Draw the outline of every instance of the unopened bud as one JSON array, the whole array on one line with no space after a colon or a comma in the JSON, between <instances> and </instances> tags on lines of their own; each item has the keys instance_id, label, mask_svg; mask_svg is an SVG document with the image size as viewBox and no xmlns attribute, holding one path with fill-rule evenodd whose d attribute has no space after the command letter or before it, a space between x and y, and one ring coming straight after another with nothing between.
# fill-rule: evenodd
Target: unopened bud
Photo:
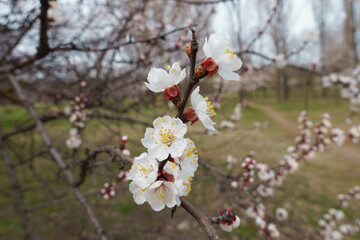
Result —
<instances>
[{"instance_id":1,"label":"unopened bud","mask_svg":"<svg viewBox=\"0 0 360 240\"><path fill-rule=\"evenodd\" d=\"M197 78L203 75L204 75L205 71L205 70L201 65L197 67L194 74L194 77Z\"/></svg>"},{"instance_id":2,"label":"unopened bud","mask_svg":"<svg viewBox=\"0 0 360 240\"><path fill-rule=\"evenodd\" d=\"M187 119L186 120L191 122L191 125L195 123L197 120L198 122L198 117L194 109L192 108L190 108L186 110L183 115L183 118Z\"/></svg>"},{"instance_id":3,"label":"unopened bud","mask_svg":"<svg viewBox=\"0 0 360 240\"><path fill-rule=\"evenodd\" d=\"M187 55L190 57L191 53L191 48L190 44L186 44L186 47L185 45Z\"/></svg>"},{"instance_id":4,"label":"unopened bud","mask_svg":"<svg viewBox=\"0 0 360 240\"><path fill-rule=\"evenodd\" d=\"M209 57L205 59L201 62L201 66L205 68L205 69L208 73L209 76L211 76L217 73L219 69L219 67L215 60L210 57Z\"/></svg>"},{"instance_id":5,"label":"unopened bud","mask_svg":"<svg viewBox=\"0 0 360 240\"><path fill-rule=\"evenodd\" d=\"M123 136L122 136L121 140L121 144L124 145L127 143L128 139L129 138L125 135Z\"/></svg>"},{"instance_id":6,"label":"unopened bud","mask_svg":"<svg viewBox=\"0 0 360 240\"><path fill-rule=\"evenodd\" d=\"M141 62L145 60L146 56L143 54L142 53L139 57L138 61Z\"/></svg>"},{"instance_id":7,"label":"unopened bud","mask_svg":"<svg viewBox=\"0 0 360 240\"><path fill-rule=\"evenodd\" d=\"M177 98L180 94L180 88L176 85L174 85L170 87L165 89L163 92L163 95L166 100L169 101L174 98Z\"/></svg>"}]
</instances>

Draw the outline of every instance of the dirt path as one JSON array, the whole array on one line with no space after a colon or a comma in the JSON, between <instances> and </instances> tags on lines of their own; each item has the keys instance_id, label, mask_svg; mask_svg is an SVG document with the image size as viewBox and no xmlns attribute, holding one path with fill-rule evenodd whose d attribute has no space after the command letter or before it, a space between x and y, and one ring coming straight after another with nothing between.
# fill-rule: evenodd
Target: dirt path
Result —
<instances>
[{"instance_id":1,"label":"dirt path","mask_svg":"<svg viewBox=\"0 0 360 240\"><path fill-rule=\"evenodd\" d=\"M254 108L258 109L262 111L271 118L274 122L278 124L285 130L288 135L295 136L299 134L297 122L292 121L287 118L279 111L269 106L264 106L251 102L247 104ZM346 159L347 163L359 167L360 164L359 147L357 144L353 144L349 143L342 147L338 147L334 145L329 148L330 152L326 152L321 155L332 155L337 156L338 159ZM336 165L339 163L333 163Z\"/></svg>"},{"instance_id":2,"label":"dirt path","mask_svg":"<svg viewBox=\"0 0 360 240\"><path fill-rule=\"evenodd\" d=\"M269 106L265 106L261 105L251 102L250 102L247 104L251 107L258 109L262 111L270 117L274 122L279 124L280 126L286 130L286 132L292 135L297 135L299 132L297 123L288 119L280 112Z\"/></svg>"}]
</instances>

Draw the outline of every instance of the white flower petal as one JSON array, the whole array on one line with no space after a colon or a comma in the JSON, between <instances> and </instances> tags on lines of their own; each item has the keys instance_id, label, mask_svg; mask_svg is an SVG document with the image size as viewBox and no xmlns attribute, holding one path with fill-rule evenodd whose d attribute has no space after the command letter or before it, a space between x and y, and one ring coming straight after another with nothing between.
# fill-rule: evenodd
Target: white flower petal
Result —
<instances>
[{"instance_id":1,"label":"white flower petal","mask_svg":"<svg viewBox=\"0 0 360 240\"><path fill-rule=\"evenodd\" d=\"M217 62L220 67L220 69L225 69L231 71L235 71L241 68L242 64L242 63L241 59L234 54L230 53L224 53L226 54L222 54L217 60Z\"/></svg>"},{"instance_id":2,"label":"white flower petal","mask_svg":"<svg viewBox=\"0 0 360 240\"><path fill-rule=\"evenodd\" d=\"M223 224L219 224L222 230L226 231L227 232L232 232L233 228L231 225Z\"/></svg>"},{"instance_id":3,"label":"white flower petal","mask_svg":"<svg viewBox=\"0 0 360 240\"><path fill-rule=\"evenodd\" d=\"M148 148L152 146L155 142L155 139L152 139L153 134L151 133L155 130L152 128L147 128L145 134L144 138L142 140L141 138L141 143L142 143L144 147Z\"/></svg>"},{"instance_id":4,"label":"white flower petal","mask_svg":"<svg viewBox=\"0 0 360 240\"><path fill-rule=\"evenodd\" d=\"M160 161L162 161L168 158L169 152L169 147L165 145L156 145L151 148L148 149L148 152L150 156L159 160Z\"/></svg>"},{"instance_id":5,"label":"white flower petal","mask_svg":"<svg viewBox=\"0 0 360 240\"><path fill-rule=\"evenodd\" d=\"M198 115L199 120L200 120L205 128L209 130L217 130L214 127L214 126L216 123L212 121L210 117L206 115Z\"/></svg>"},{"instance_id":6,"label":"white flower petal","mask_svg":"<svg viewBox=\"0 0 360 240\"><path fill-rule=\"evenodd\" d=\"M211 57L211 53L209 47L207 38L205 38L205 42L203 46L203 51L205 56L207 57Z\"/></svg>"},{"instance_id":7,"label":"white flower petal","mask_svg":"<svg viewBox=\"0 0 360 240\"><path fill-rule=\"evenodd\" d=\"M236 220L234 221L232 225L233 227L233 229L238 228L240 225L241 221L239 217L237 216L236 215Z\"/></svg>"},{"instance_id":8,"label":"white flower petal","mask_svg":"<svg viewBox=\"0 0 360 240\"><path fill-rule=\"evenodd\" d=\"M187 145L187 140L185 139L177 139L171 144L170 149L171 156L174 158L177 157L180 157L184 151Z\"/></svg>"},{"instance_id":9,"label":"white flower petal","mask_svg":"<svg viewBox=\"0 0 360 240\"><path fill-rule=\"evenodd\" d=\"M219 56L225 52L228 47L228 43L223 36L214 34L211 34L208 41L208 45L210 52L210 57L211 57L216 61Z\"/></svg>"},{"instance_id":10,"label":"white flower petal","mask_svg":"<svg viewBox=\"0 0 360 240\"><path fill-rule=\"evenodd\" d=\"M164 91L163 90L162 88L159 88L155 85L149 84L151 83L144 82L144 83L148 89L156 93Z\"/></svg>"},{"instance_id":11,"label":"white flower petal","mask_svg":"<svg viewBox=\"0 0 360 240\"><path fill-rule=\"evenodd\" d=\"M222 69L220 68L218 72L219 75L226 80L238 81L240 80L240 76L238 74L226 69Z\"/></svg>"},{"instance_id":12,"label":"white flower petal","mask_svg":"<svg viewBox=\"0 0 360 240\"><path fill-rule=\"evenodd\" d=\"M135 202L140 205L144 203L146 200L144 195L144 191L142 191L142 189L137 186L134 182L131 182L129 186L129 189L132 194L133 192L133 197Z\"/></svg>"}]
</instances>

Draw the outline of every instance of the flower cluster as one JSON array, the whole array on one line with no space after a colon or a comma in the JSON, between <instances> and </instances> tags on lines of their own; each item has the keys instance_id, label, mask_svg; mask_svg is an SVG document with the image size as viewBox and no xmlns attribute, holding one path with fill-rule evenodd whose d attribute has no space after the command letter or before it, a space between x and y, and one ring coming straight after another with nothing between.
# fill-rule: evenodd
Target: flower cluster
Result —
<instances>
[{"instance_id":1,"label":"flower cluster","mask_svg":"<svg viewBox=\"0 0 360 240\"><path fill-rule=\"evenodd\" d=\"M255 159L253 159L253 155L251 154L249 154L243 161L241 164L241 166L243 169L244 170L242 175L243 175L241 180L244 188L247 189L248 183L250 183L254 182L255 168L257 163Z\"/></svg>"},{"instance_id":2,"label":"flower cluster","mask_svg":"<svg viewBox=\"0 0 360 240\"><path fill-rule=\"evenodd\" d=\"M344 235L353 235L357 233L358 231L359 233L360 227L360 221L358 221L354 224L356 225L348 224L341 224L339 227L339 231Z\"/></svg>"},{"instance_id":3,"label":"flower cluster","mask_svg":"<svg viewBox=\"0 0 360 240\"><path fill-rule=\"evenodd\" d=\"M122 153L128 156L132 155L131 154L130 152L126 147L126 143L128 142L128 138L125 134L124 136L122 136L121 140L121 144L120 149Z\"/></svg>"},{"instance_id":4,"label":"flower cluster","mask_svg":"<svg viewBox=\"0 0 360 240\"><path fill-rule=\"evenodd\" d=\"M329 87L335 85L337 85L341 87L341 96L344 98L349 99L350 105L350 110L354 112L358 112L360 109L360 66L359 66L352 72L351 76L341 75L333 73L322 77L322 83L323 87Z\"/></svg>"},{"instance_id":5,"label":"flower cluster","mask_svg":"<svg viewBox=\"0 0 360 240\"><path fill-rule=\"evenodd\" d=\"M107 200L108 199L111 197L114 197L116 195L116 191L115 190L116 184L114 183L108 184L110 183L106 183L105 182L103 190L102 188L101 191L102 196L103 194L103 198Z\"/></svg>"},{"instance_id":6,"label":"flower cluster","mask_svg":"<svg viewBox=\"0 0 360 240\"><path fill-rule=\"evenodd\" d=\"M70 136L66 141L66 146L71 149L75 149L80 147L82 143L82 139L81 138L80 133L83 128L85 128L86 114L84 110L85 108L85 103L87 102L87 98L81 93L79 93L79 95L75 97L74 101L70 101L70 107L65 107L64 109L64 113L65 115L69 115L69 121L73 126L74 127L70 129ZM86 82L82 81L79 85L80 89L82 89L86 86Z\"/></svg>"},{"instance_id":7,"label":"flower cluster","mask_svg":"<svg viewBox=\"0 0 360 240\"><path fill-rule=\"evenodd\" d=\"M315 126L314 131L316 134L316 143L313 147L313 149L314 151L323 152L326 148L331 142L331 138L330 138L326 135L329 133L329 129L330 129L332 125L329 119L330 119L330 115L327 113L325 113L322 115L321 122Z\"/></svg>"},{"instance_id":8,"label":"flower cluster","mask_svg":"<svg viewBox=\"0 0 360 240\"><path fill-rule=\"evenodd\" d=\"M344 217L344 212L340 210L337 210L332 208L330 209L329 209L328 213L323 215L323 219L320 219L318 222L320 229L320 233L324 240L341 240L343 236L341 232L337 230L336 229L336 222L342 220Z\"/></svg>"},{"instance_id":9,"label":"flower cluster","mask_svg":"<svg viewBox=\"0 0 360 240\"><path fill-rule=\"evenodd\" d=\"M232 208L228 208L228 209L221 210L219 214L221 216L217 217L213 217L212 220L212 222L217 223L220 225L221 229L227 232L231 232L235 229L239 227L240 225L241 220L240 219L235 213Z\"/></svg>"},{"instance_id":10,"label":"flower cluster","mask_svg":"<svg viewBox=\"0 0 360 240\"><path fill-rule=\"evenodd\" d=\"M267 237L267 239L271 239L278 238L280 237L280 233L277 228L275 224L273 223L267 223L266 220L260 217L257 217L255 220L256 225L258 225L260 234L261 233L264 233Z\"/></svg>"},{"instance_id":11,"label":"flower cluster","mask_svg":"<svg viewBox=\"0 0 360 240\"><path fill-rule=\"evenodd\" d=\"M357 143L359 138L360 138L360 125L358 126L354 126L350 128L349 133L350 138L353 143Z\"/></svg>"},{"instance_id":12,"label":"flower cluster","mask_svg":"<svg viewBox=\"0 0 360 240\"><path fill-rule=\"evenodd\" d=\"M342 240L344 235L352 235L356 233L360 230L360 221L358 218L355 222L355 224L349 224L343 223L337 227L337 222L338 222L344 219L345 215L342 210L332 208L328 210L328 213L324 214L322 220L321 218L318 222L320 230L320 233L324 240ZM360 187L355 185L352 189L351 187L346 194L338 194L337 197L340 202L339 208L345 208L349 206L349 202L352 198L360 200Z\"/></svg>"},{"instance_id":13,"label":"flower cluster","mask_svg":"<svg viewBox=\"0 0 360 240\"><path fill-rule=\"evenodd\" d=\"M314 157L317 152L323 152L329 144L334 143L340 146L350 139L354 139L359 127L353 127L347 136L341 129L336 128L332 129L332 125L329 114L325 113L321 116L321 121L314 125L308 118L307 112L303 111L298 118L300 133L294 140L296 145L287 147L287 152L278 166L271 168L266 164L256 162L251 155L247 156L241 164L243 172L241 177L234 176L230 187L237 188L239 182L242 182L244 190L251 189L251 199L245 213L250 217L255 219L257 225L259 226L260 232L265 233L269 240L280 236L279 232L274 224L270 223L265 214L265 207L261 202L261 198L272 196L274 193L273 186L281 186L287 175L294 172L298 169L300 160L306 161ZM339 195L338 197L342 205L348 205L348 201L352 198L360 199L360 187L356 186L348 191L348 193ZM281 222L286 220L288 216L288 212L282 208L277 208L275 215L277 220ZM339 230L331 231L326 227L323 231L325 235L333 234L337 235L343 232ZM232 168L238 161L232 156L227 159L228 163ZM255 175L259 181L254 187L250 188L249 184L255 182ZM345 228L352 232L349 227ZM311 129L313 126L313 134ZM330 239L337 239L335 238L327 238Z\"/></svg>"},{"instance_id":14,"label":"flower cluster","mask_svg":"<svg viewBox=\"0 0 360 240\"><path fill-rule=\"evenodd\" d=\"M172 102L178 108L178 118L167 116L159 117L153 121L153 128L147 128L144 137L141 142L148 151L135 158L127 177L131 182L129 187L137 204L149 203L153 210L160 211L166 207L170 208L181 205L180 196L187 196L191 189L191 185L193 177L198 166L198 156L194 142L190 139L184 137L187 131L187 127L184 123L191 122L192 125L199 120L207 130L215 130L214 125L216 124L210 118L216 115L212 102L200 95L200 87L193 88L201 78L214 75L217 73L226 80L239 80L239 75L233 72L241 68L242 62L234 52L230 52L228 48L229 44L223 37L216 35L211 35L209 39L205 39L205 43L203 47L204 53L206 57L198 67L188 83L186 96L181 100L179 83L186 77L186 70L181 68L179 63L175 63L168 67L169 71L157 68L152 68L149 73L145 84L147 88L156 93L162 93L165 99ZM184 111L190 92L192 107ZM192 48L187 45L186 52L191 59L192 56ZM193 39L192 43L197 41L193 32Z\"/></svg>"},{"instance_id":15,"label":"flower cluster","mask_svg":"<svg viewBox=\"0 0 360 240\"><path fill-rule=\"evenodd\" d=\"M263 219L265 216L265 209L266 211L264 204L260 203L251 203L247 208L245 212L250 218L254 218L255 219L259 217L259 218Z\"/></svg>"},{"instance_id":16,"label":"flower cluster","mask_svg":"<svg viewBox=\"0 0 360 240\"><path fill-rule=\"evenodd\" d=\"M349 206L349 201L353 198L357 200L360 200L360 186L355 186L352 188L350 188L346 194L339 194L338 193L337 198L339 201L340 207L345 208Z\"/></svg>"},{"instance_id":17,"label":"flower cluster","mask_svg":"<svg viewBox=\"0 0 360 240\"><path fill-rule=\"evenodd\" d=\"M128 172L126 171L120 171L117 177L117 180L120 182L127 182L128 180L128 176L127 178Z\"/></svg>"},{"instance_id":18,"label":"flower cluster","mask_svg":"<svg viewBox=\"0 0 360 240\"><path fill-rule=\"evenodd\" d=\"M245 211L247 215L251 218L255 219L255 223L258 227L261 234L265 234L268 238L269 239L277 238L280 237L280 233L274 223L268 223L265 217L265 208L264 204L260 203L251 203L249 207ZM286 213L282 213L285 215L281 217L285 220L287 218L287 214L286 210L284 209Z\"/></svg>"},{"instance_id":19,"label":"flower cluster","mask_svg":"<svg viewBox=\"0 0 360 240\"><path fill-rule=\"evenodd\" d=\"M133 193L135 202L141 204L147 201L155 211L160 211L166 206L170 208L180 205L180 196L185 196L190 192L192 179L198 166L198 155L193 141L184 137L187 130L186 125L180 119L167 116L156 118L153 124L154 128L146 128L145 137L141 140L142 144L147 148L148 152L134 158L134 163L128 175L128 179L133 181L130 185L130 191Z\"/></svg>"}]
</instances>

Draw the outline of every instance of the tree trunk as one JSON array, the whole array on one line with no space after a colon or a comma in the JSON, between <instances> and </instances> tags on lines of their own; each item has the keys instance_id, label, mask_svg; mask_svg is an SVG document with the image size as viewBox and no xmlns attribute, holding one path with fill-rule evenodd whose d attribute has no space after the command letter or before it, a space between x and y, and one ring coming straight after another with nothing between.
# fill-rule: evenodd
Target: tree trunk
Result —
<instances>
[{"instance_id":1,"label":"tree trunk","mask_svg":"<svg viewBox=\"0 0 360 240\"><path fill-rule=\"evenodd\" d=\"M283 80L284 86L283 85L284 90L283 88L284 92L284 99L287 100L289 99L290 92L290 88L288 82L288 76L284 70L282 76L283 76Z\"/></svg>"},{"instance_id":2,"label":"tree trunk","mask_svg":"<svg viewBox=\"0 0 360 240\"><path fill-rule=\"evenodd\" d=\"M344 32L348 50L349 52L350 63L350 67L354 67L358 61L359 60L357 55L355 39L355 34L356 32L354 18L354 1L352 0L344 0L344 4L346 12L346 16Z\"/></svg>"}]
</instances>

